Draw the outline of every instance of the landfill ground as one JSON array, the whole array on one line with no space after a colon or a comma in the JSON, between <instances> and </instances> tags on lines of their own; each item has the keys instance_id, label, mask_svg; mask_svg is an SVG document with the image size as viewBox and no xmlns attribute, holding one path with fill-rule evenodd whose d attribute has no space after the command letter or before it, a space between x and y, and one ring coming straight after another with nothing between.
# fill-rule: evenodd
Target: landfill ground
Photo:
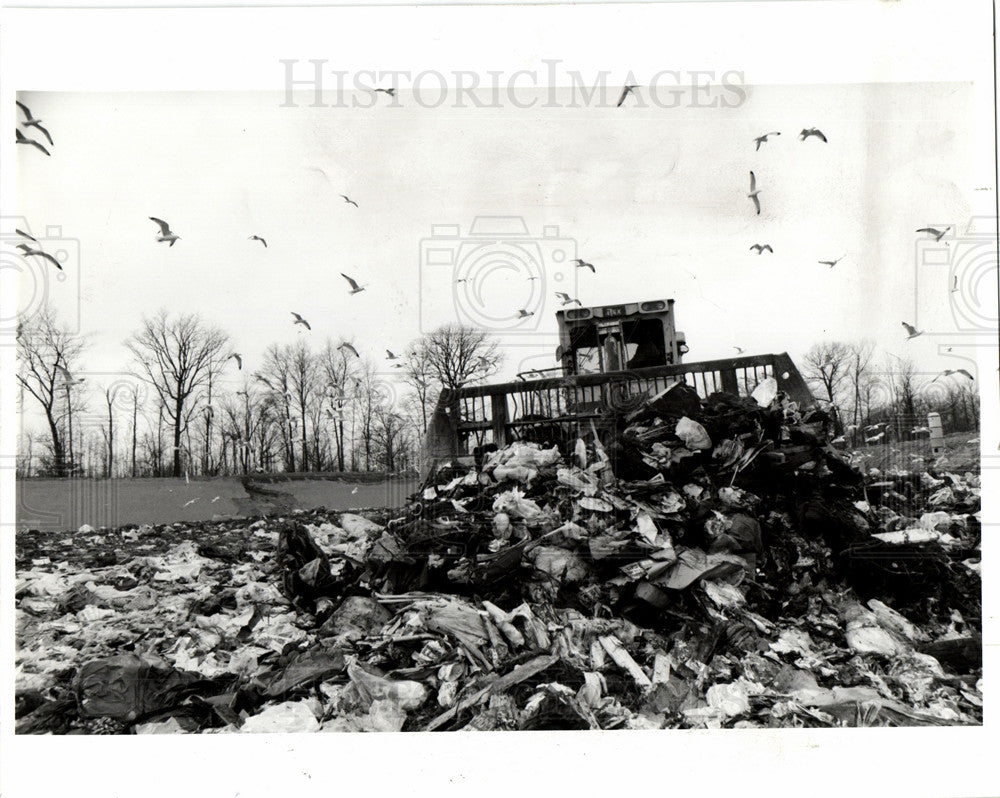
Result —
<instances>
[{"instance_id":1,"label":"landfill ground","mask_svg":"<svg viewBox=\"0 0 1000 798\"><path fill-rule=\"evenodd\" d=\"M85 525L115 527L127 524L217 521L232 517L259 515L272 510L277 498L288 508L312 509L320 507L343 510L360 507L399 507L420 483L416 477L357 474L304 474L293 480L259 481L260 477L232 477L191 479L177 478L96 479L92 480L40 479L19 480L17 484L17 528L60 531Z\"/></svg>"},{"instance_id":2,"label":"landfill ground","mask_svg":"<svg viewBox=\"0 0 1000 798\"><path fill-rule=\"evenodd\" d=\"M237 733L270 732L970 726L982 725L982 673L979 476L958 453L974 436L941 455L913 455L906 466L856 468L865 453L838 452L827 444L827 419L817 411L802 412L765 382L748 398L717 394L705 400L669 389L627 416L604 419L575 440L552 440L552 429L526 430L526 440L441 469L399 510L340 512L316 508L220 521L24 532L17 535L16 732L26 734Z\"/></svg>"}]
</instances>

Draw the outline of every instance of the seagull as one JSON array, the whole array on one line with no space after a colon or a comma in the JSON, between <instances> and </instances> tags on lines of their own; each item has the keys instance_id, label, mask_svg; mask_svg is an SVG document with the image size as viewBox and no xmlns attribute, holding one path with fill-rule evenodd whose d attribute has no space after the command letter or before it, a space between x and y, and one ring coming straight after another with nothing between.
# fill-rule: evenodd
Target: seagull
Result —
<instances>
[{"instance_id":1,"label":"seagull","mask_svg":"<svg viewBox=\"0 0 1000 798\"><path fill-rule=\"evenodd\" d=\"M754 139L756 143L756 150L754 151L759 151L761 144L767 142L769 136L774 135L781 135L780 132L770 132L764 134L761 136Z\"/></svg>"},{"instance_id":2,"label":"seagull","mask_svg":"<svg viewBox=\"0 0 1000 798\"><path fill-rule=\"evenodd\" d=\"M815 136L825 143L827 143L827 139L823 133L818 128L810 128L808 129L803 129L800 134L800 140L804 141L807 138L811 136Z\"/></svg>"},{"instance_id":3,"label":"seagull","mask_svg":"<svg viewBox=\"0 0 1000 798\"><path fill-rule=\"evenodd\" d=\"M358 207L358 204L345 195L340 195L345 201L346 203L354 205L356 207Z\"/></svg>"},{"instance_id":4,"label":"seagull","mask_svg":"<svg viewBox=\"0 0 1000 798\"><path fill-rule=\"evenodd\" d=\"M947 377L953 374L959 374L964 376L968 378L969 380L974 381L973 375L968 371L964 369L960 369L956 370L947 369L937 376L932 382L933 382L942 377Z\"/></svg>"},{"instance_id":5,"label":"seagull","mask_svg":"<svg viewBox=\"0 0 1000 798\"><path fill-rule=\"evenodd\" d=\"M38 243L37 239L25 232L19 229L15 229L15 232L19 235L37 243Z\"/></svg>"},{"instance_id":6,"label":"seagull","mask_svg":"<svg viewBox=\"0 0 1000 798\"><path fill-rule=\"evenodd\" d=\"M536 276L529 276L529 277L525 279L528 281L534 281L540 279Z\"/></svg>"},{"instance_id":7,"label":"seagull","mask_svg":"<svg viewBox=\"0 0 1000 798\"><path fill-rule=\"evenodd\" d=\"M555 292L556 296L561 300L561 304L564 306L568 304L576 303L578 306L582 306L579 300L571 297L565 292Z\"/></svg>"},{"instance_id":8,"label":"seagull","mask_svg":"<svg viewBox=\"0 0 1000 798\"><path fill-rule=\"evenodd\" d=\"M832 268L841 260L846 256L842 256L836 260L830 261L818 261L822 265L827 265Z\"/></svg>"},{"instance_id":9,"label":"seagull","mask_svg":"<svg viewBox=\"0 0 1000 798\"><path fill-rule=\"evenodd\" d=\"M935 241L940 241L950 228L950 226L943 230L939 230L930 227L917 229L916 232L925 232L929 234L934 237Z\"/></svg>"},{"instance_id":10,"label":"seagull","mask_svg":"<svg viewBox=\"0 0 1000 798\"><path fill-rule=\"evenodd\" d=\"M919 331L914 327L906 322L902 322L902 326L904 327L908 334L907 339L908 340L923 334L923 331Z\"/></svg>"},{"instance_id":11,"label":"seagull","mask_svg":"<svg viewBox=\"0 0 1000 798\"><path fill-rule=\"evenodd\" d=\"M389 360L395 360L399 357L390 350L386 349L386 355L387 355L386 359Z\"/></svg>"},{"instance_id":12,"label":"seagull","mask_svg":"<svg viewBox=\"0 0 1000 798\"><path fill-rule=\"evenodd\" d=\"M20 129L16 129L16 143L21 144L28 144L35 147L44 153L45 155L50 156L49 152L43 145L36 141L28 138L23 135Z\"/></svg>"},{"instance_id":13,"label":"seagull","mask_svg":"<svg viewBox=\"0 0 1000 798\"><path fill-rule=\"evenodd\" d=\"M56 371L60 374L63 380L63 387L69 387L83 383L86 378L75 379L65 367L58 365L55 366Z\"/></svg>"},{"instance_id":14,"label":"seagull","mask_svg":"<svg viewBox=\"0 0 1000 798\"><path fill-rule=\"evenodd\" d=\"M44 134L50 145L54 145L52 138L47 129L41 125L42 120L34 117L28 107L19 101L15 101L17 106L23 111L27 119L21 123L22 125L35 127Z\"/></svg>"},{"instance_id":15,"label":"seagull","mask_svg":"<svg viewBox=\"0 0 1000 798\"><path fill-rule=\"evenodd\" d=\"M51 262L58 270L63 271L62 266L56 258L40 249L31 248L27 245L22 243L17 245L18 249L22 250L25 256L38 256Z\"/></svg>"},{"instance_id":16,"label":"seagull","mask_svg":"<svg viewBox=\"0 0 1000 798\"><path fill-rule=\"evenodd\" d=\"M738 346L734 346L733 348L737 351L737 354L743 354L745 350L745 349Z\"/></svg>"},{"instance_id":17,"label":"seagull","mask_svg":"<svg viewBox=\"0 0 1000 798\"><path fill-rule=\"evenodd\" d=\"M756 250L759 256L765 250L773 254L773 248L768 244L755 244L750 247L751 250Z\"/></svg>"},{"instance_id":18,"label":"seagull","mask_svg":"<svg viewBox=\"0 0 1000 798\"><path fill-rule=\"evenodd\" d=\"M358 490L358 487L354 487L351 492L352 495L356 494Z\"/></svg>"},{"instance_id":19,"label":"seagull","mask_svg":"<svg viewBox=\"0 0 1000 798\"><path fill-rule=\"evenodd\" d=\"M376 93L381 92L386 94L391 97L395 97L395 88L389 87L391 88L375 88L374 91Z\"/></svg>"},{"instance_id":20,"label":"seagull","mask_svg":"<svg viewBox=\"0 0 1000 798\"><path fill-rule=\"evenodd\" d=\"M291 312L295 319L294 324L301 324L307 328L305 329L311 330L311 327L307 321L299 314L295 312Z\"/></svg>"},{"instance_id":21,"label":"seagull","mask_svg":"<svg viewBox=\"0 0 1000 798\"><path fill-rule=\"evenodd\" d=\"M360 357L359 353L356 350L351 343L347 342L343 342L336 348L341 349L346 349L350 351L356 357Z\"/></svg>"},{"instance_id":22,"label":"seagull","mask_svg":"<svg viewBox=\"0 0 1000 798\"><path fill-rule=\"evenodd\" d=\"M217 501L222 497L219 496L215 496L211 501L211 503L215 503Z\"/></svg>"},{"instance_id":23,"label":"seagull","mask_svg":"<svg viewBox=\"0 0 1000 798\"><path fill-rule=\"evenodd\" d=\"M365 290L364 286L360 286L354 279L350 277L345 274L341 273L341 276L346 280L347 280L351 287L350 294L352 295L360 292Z\"/></svg>"},{"instance_id":24,"label":"seagull","mask_svg":"<svg viewBox=\"0 0 1000 798\"><path fill-rule=\"evenodd\" d=\"M267 244L265 239L256 235L251 235L247 240L253 240L261 242L265 248L267 248Z\"/></svg>"},{"instance_id":25,"label":"seagull","mask_svg":"<svg viewBox=\"0 0 1000 798\"><path fill-rule=\"evenodd\" d=\"M395 363L391 366L394 368L398 368L397 369L401 368L405 368L405 364L401 363Z\"/></svg>"},{"instance_id":26,"label":"seagull","mask_svg":"<svg viewBox=\"0 0 1000 798\"><path fill-rule=\"evenodd\" d=\"M200 500L200 497L197 497L191 500L190 500L184 504L184 508Z\"/></svg>"},{"instance_id":27,"label":"seagull","mask_svg":"<svg viewBox=\"0 0 1000 798\"><path fill-rule=\"evenodd\" d=\"M242 358L240 354L235 352L230 355L228 359L232 359L235 358L237 362L239 370L242 370Z\"/></svg>"},{"instance_id":28,"label":"seagull","mask_svg":"<svg viewBox=\"0 0 1000 798\"><path fill-rule=\"evenodd\" d=\"M750 192L747 196L752 200L756 208L758 216L761 212L759 199L758 197L759 191L756 187L756 180L753 170L750 173Z\"/></svg>"},{"instance_id":29,"label":"seagull","mask_svg":"<svg viewBox=\"0 0 1000 798\"><path fill-rule=\"evenodd\" d=\"M620 96L616 107L620 107L631 92L639 86L636 85L625 85Z\"/></svg>"},{"instance_id":30,"label":"seagull","mask_svg":"<svg viewBox=\"0 0 1000 798\"><path fill-rule=\"evenodd\" d=\"M577 268L588 268L593 272L591 273L596 273L596 269L593 264L588 263L581 259L575 259L574 262Z\"/></svg>"},{"instance_id":31,"label":"seagull","mask_svg":"<svg viewBox=\"0 0 1000 798\"><path fill-rule=\"evenodd\" d=\"M168 223L155 217L149 217L149 219L155 222L160 227L161 233L156 240L159 242L168 242L171 248L177 239L181 238L170 230Z\"/></svg>"},{"instance_id":32,"label":"seagull","mask_svg":"<svg viewBox=\"0 0 1000 798\"><path fill-rule=\"evenodd\" d=\"M521 319L530 317L534 315L534 312L527 311L526 309L520 309L517 316L514 318L521 318Z\"/></svg>"},{"instance_id":33,"label":"seagull","mask_svg":"<svg viewBox=\"0 0 1000 798\"><path fill-rule=\"evenodd\" d=\"M467 278L459 278L454 281L455 284L467 282Z\"/></svg>"},{"instance_id":34,"label":"seagull","mask_svg":"<svg viewBox=\"0 0 1000 798\"><path fill-rule=\"evenodd\" d=\"M954 275L953 282L953 286L950 292L954 292L958 290L958 279L957 275Z\"/></svg>"}]
</instances>

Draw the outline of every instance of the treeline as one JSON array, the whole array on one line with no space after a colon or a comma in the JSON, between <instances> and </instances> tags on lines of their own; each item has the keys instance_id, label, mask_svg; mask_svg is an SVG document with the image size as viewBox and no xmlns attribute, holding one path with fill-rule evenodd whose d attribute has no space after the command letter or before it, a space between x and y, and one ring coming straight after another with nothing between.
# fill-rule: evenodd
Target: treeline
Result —
<instances>
[{"instance_id":1,"label":"treeline","mask_svg":"<svg viewBox=\"0 0 1000 798\"><path fill-rule=\"evenodd\" d=\"M293 343L269 345L259 363L250 363L234 348L230 334L191 314L170 315L165 309L146 319L124 344L127 357L121 372L113 375L86 372L87 342L60 323L56 313L47 307L20 324L17 335L19 400L23 411L32 403L44 419L43 429L22 429L17 462L18 476L59 476L110 477L227 475L257 472L359 471L397 472L417 468L421 443L440 391L487 378L498 371L502 355L486 332L458 325L446 325L411 342L403 352L389 352L379 362L360 355L349 341L314 341L308 333Z\"/></svg>"},{"instance_id":2,"label":"treeline","mask_svg":"<svg viewBox=\"0 0 1000 798\"><path fill-rule=\"evenodd\" d=\"M971 374L958 370L931 373L919 371L911 358L877 350L874 342L863 340L854 342L827 341L813 346L805 355L800 368L814 395L832 409L838 429L852 445L892 439L905 440L926 436L927 416L934 411L941 415L945 433L977 431L980 424L980 399L977 386Z\"/></svg>"}]
</instances>

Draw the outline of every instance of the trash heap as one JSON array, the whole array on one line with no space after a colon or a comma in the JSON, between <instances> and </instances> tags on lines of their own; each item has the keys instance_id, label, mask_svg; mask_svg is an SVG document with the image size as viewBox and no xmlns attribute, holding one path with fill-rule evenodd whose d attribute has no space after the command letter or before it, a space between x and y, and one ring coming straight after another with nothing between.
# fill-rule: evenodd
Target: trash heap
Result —
<instances>
[{"instance_id":1,"label":"trash heap","mask_svg":"<svg viewBox=\"0 0 1000 798\"><path fill-rule=\"evenodd\" d=\"M601 419L568 445L519 442L437 470L402 514L294 513L282 518L184 528L142 528L94 535L106 549L110 535L122 539L83 569L21 553L18 593L18 730L22 732L204 732L466 730L953 725L982 724L979 484L977 475L891 473L863 477L826 443L827 418L820 410L800 411L767 379L748 398L719 393L703 400L683 385L674 386L629 414ZM129 550L124 537L154 553Z\"/></svg>"}]
</instances>

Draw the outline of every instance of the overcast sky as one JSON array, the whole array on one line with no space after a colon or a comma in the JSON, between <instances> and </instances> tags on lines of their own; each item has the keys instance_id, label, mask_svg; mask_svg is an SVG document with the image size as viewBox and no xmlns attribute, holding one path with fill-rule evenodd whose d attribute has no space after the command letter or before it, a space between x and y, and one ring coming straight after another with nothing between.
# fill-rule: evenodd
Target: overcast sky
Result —
<instances>
[{"instance_id":1,"label":"overcast sky","mask_svg":"<svg viewBox=\"0 0 1000 798\"><path fill-rule=\"evenodd\" d=\"M660 298L675 298L677 326L687 334L689 361L733 356L738 345L749 354L789 351L796 360L818 340L872 338L888 352L912 355L922 370L967 366L939 353L940 338L929 334L905 343L902 320L939 333L955 329L951 302L983 303L983 284L963 278L961 292L951 294L951 266L918 267L918 227L967 224L978 188L991 187L991 164L973 165L970 84L748 86L737 108L662 108L628 98L621 108L423 108L402 90L394 101L380 93L374 108L310 108L311 93L290 109L278 93L63 94L19 94L55 139L51 158L29 147L18 147L20 215L38 239L52 226L79 243L80 263L66 263L66 280L49 282L51 300L65 319L76 317L76 296L82 300L80 327L92 342L78 370L98 374L123 370L129 361L123 341L157 308L196 313L227 331L252 372L270 342L352 340L360 352L384 364L384 349L400 351L425 328L456 319L478 320L501 333L509 356L504 375L554 364L556 290L566 291L588 305ZM458 225L464 237L477 216L522 216L530 234L517 245L499 235L474 244L428 242L434 225ZM152 216L162 217L181 238L173 248L158 242ZM763 212L758 217L748 197L750 169L756 173ZM440 249L456 251L455 267L431 264ZM798 140L800 129L819 127L830 141ZM516 328L509 319L522 307L537 315ZM29 308L38 283L27 279L20 303ZM575 256L596 264L596 275L569 266ZM342 270L368 287L351 297ZM541 258L540 281L528 281L532 256ZM292 310L311 321L312 333L292 324ZM755 255L749 246L770 243L775 254ZM754 137L781 130L756 152ZM473 277L456 287L456 271ZM843 257L834 269L816 263Z\"/></svg>"}]
</instances>

